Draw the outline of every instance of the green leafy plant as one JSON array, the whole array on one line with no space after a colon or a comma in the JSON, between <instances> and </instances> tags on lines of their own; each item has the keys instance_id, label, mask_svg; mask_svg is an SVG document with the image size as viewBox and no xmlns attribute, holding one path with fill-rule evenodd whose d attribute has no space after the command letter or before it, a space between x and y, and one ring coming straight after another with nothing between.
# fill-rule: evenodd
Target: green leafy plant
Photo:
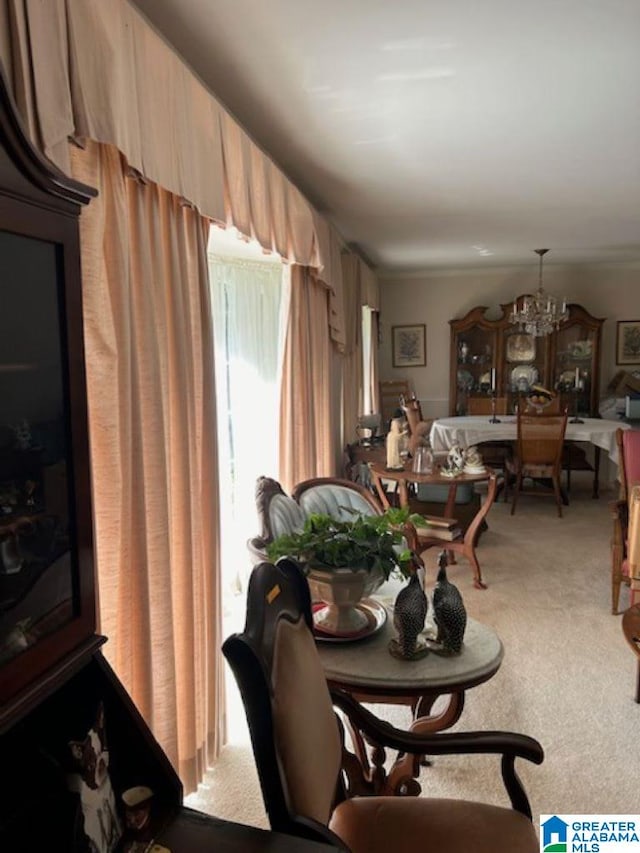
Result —
<instances>
[{"instance_id":1,"label":"green leafy plant","mask_svg":"<svg viewBox=\"0 0 640 853\"><path fill-rule=\"evenodd\" d=\"M389 509L383 515L375 516L354 515L353 519L341 521L324 514L309 514L301 532L281 535L267 546L267 555L272 562L283 556L296 558L307 572L311 567L327 570L339 568L348 568L354 571L365 569L369 571L380 570L387 581L392 574L409 575L412 562L412 552L403 546L402 528L408 518L408 511L403 509Z\"/></svg>"}]
</instances>

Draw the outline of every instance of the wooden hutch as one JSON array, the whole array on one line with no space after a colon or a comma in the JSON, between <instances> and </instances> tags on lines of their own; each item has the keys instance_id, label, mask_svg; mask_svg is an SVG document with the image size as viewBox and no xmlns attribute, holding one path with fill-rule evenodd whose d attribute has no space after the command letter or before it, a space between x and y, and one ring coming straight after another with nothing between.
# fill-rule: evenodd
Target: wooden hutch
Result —
<instances>
[{"instance_id":1,"label":"wooden hutch","mask_svg":"<svg viewBox=\"0 0 640 853\"><path fill-rule=\"evenodd\" d=\"M585 416L598 417L601 330L604 320L592 316L580 305L568 304L568 318L558 329L543 337L527 334L511 323L510 316L513 305L509 303L500 306L502 315L497 319L486 319L487 307L480 306L472 309L463 318L450 320L450 416L466 415L469 396L491 396L493 374L496 397L507 397L507 412L513 413L520 398L527 394L531 385L538 384L559 394L562 407ZM524 297L520 296L517 301L520 306Z\"/></svg>"},{"instance_id":2,"label":"wooden hutch","mask_svg":"<svg viewBox=\"0 0 640 853\"><path fill-rule=\"evenodd\" d=\"M99 649L106 639L96 635L92 518L83 345L78 217L95 192L64 177L28 144L0 68L0 524L0 762L4 792L0 806L0 849L14 853L49 850L137 853L148 851L179 853L242 851L320 851L334 848L217 819L182 806L182 783Z\"/></svg>"}]
</instances>

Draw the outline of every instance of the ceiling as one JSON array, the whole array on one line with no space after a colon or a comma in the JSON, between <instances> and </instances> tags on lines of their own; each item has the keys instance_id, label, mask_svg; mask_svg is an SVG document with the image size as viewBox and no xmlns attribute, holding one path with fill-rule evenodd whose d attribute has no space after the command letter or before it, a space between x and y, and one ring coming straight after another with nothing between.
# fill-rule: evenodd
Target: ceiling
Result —
<instances>
[{"instance_id":1,"label":"ceiling","mask_svg":"<svg viewBox=\"0 0 640 853\"><path fill-rule=\"evenodd\" d=\"M640 252L640 2L632 0L404 0L134 0L136 5L185 59L247 131L350 243L382 271L403 272L451 267L532 263L532 249L550 247L548 261L566 263L639 260Z\"/></svg>"}]
</instances>

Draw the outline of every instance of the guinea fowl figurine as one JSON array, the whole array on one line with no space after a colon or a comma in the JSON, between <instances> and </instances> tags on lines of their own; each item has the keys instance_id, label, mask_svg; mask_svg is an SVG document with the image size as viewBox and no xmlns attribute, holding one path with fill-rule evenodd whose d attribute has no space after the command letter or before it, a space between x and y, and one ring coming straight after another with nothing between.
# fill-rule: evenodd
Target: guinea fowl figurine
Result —
<instances>
[{"instance_id":1,"label":"guinea fowl figurine","mask_svg":"<svg viewBox=\"0 0 640 853\"><path fill-rule=\"evenodd\" d=\"M440 646L433 651L451 655L460 653L462 647L467 621L467 616L461 595L456 586L449 582L446 571L448 563L446 551L441 551L438 557L439 571L433 593L433 616L437 629L436 644Z\"/></svg>"},{"instance_id":2,"label":"guinea fowl figurine","mask_svg":"<svg viewBox=\"0 0 640 853\"><path fill-rule=\"evenodd\" d=\"M401 589L397 596L394 604L393 621L398 636L389 642L389 651L393 656L407 660L417 660L428 653L428 649L424 640L419 639L419 635L424 627L428 607L428 603L424 590L424 583L425 569L421 561L414 560L413 573L407 585Z\"/></svg>"}]
</instances>

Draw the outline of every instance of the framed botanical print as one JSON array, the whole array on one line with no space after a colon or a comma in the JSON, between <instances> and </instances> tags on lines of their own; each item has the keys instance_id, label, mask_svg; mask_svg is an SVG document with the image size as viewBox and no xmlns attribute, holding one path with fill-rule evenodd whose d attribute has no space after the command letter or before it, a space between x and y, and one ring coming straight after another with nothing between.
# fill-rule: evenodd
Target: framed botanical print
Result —
<instances>
[{"instance_id":1,"label":"framed botanical print","mask_svg":"<svg viewBox=\"0 0 640 853\"><path fill-rule=\"evenodd\" d=\"M617 321L616 350L616 364L620 365L631 364L640 364L640 320Z\"/></svg>"},{"instance_id":2,"label":"framed botanical print","mask_svg":"<svg viewBox=\"0 0 640 853\"><path fill-rule=\"evenodd\" d=\"M404 325L392 326L392 345L393 367L426 366L426 324L418 325Z\"/></svg>"}]
</instances>

